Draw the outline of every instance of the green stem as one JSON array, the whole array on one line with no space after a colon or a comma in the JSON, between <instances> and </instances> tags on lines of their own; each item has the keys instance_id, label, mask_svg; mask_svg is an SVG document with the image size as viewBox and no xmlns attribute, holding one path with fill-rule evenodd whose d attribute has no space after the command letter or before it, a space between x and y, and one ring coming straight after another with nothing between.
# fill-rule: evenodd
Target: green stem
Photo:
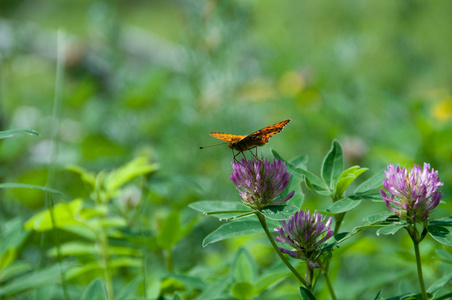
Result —
<instances>
[{"instance_id":1,"label":"green stem","mask_svg":"<svg viewBox=\"0 0 452 300\"><path fill-rule=\"evenodd\" d=\"M306 264L305 281L306 279L306 288L310 291L314 290L313 289L312 281L313 281L314 270L313 267L310 266L308 262Z\"/></svg>"},{"instance_id":2,"label":"green stem","mask_svg":"<svg viewBox=\"0 0 452 300\"><path fill-rule=\"evenodd\" d=\"M260 212L256 211L255 213L257 216L267 236L278 255L284 263L291 271L304 286L307 287L306 281L303 278L298 272L288 261L282 253L276 243L268 228L265 218Z\"/></svg>"},{"instance_id":3,"label":"green stem","mask_svg":"<svg viewBox=\"0 0 452 300\"><path fill-rule=\"evenodd\" d=\"M319 259L318 264L319 264L321 268L321 272L325 279L325 281L327 285L328 289L332 299L335 300L337 299L333 288L331 283L329 279L328 272L325 268L320 260Z\"/></svg>"},{"instance_id":4,"label":"green stem","mask_svg":"<svg viewBox=\"0 0 452 300\"><path fill-rule=\"evenodd\" d=\"M335 216L335 222L334 235L338 234L342 223L345 217L346 212L345 214L345 212ZM329 268L331 260L326 258L327 259L326 264L324 268L325 269L325 273L328 273ZM333 198L333 203L339 199L334 200ZM314 285L315 287L315 284Z\"/></svg>"},{"instance_id":5,"label":"green stem","mask_svg":"<svg viewBox=\"0 0 452 300\"><path fill-rule=\"evenodd\" d=\"M107 294L107 299L110 300L114 299L114 291L112 279L112 273L110 264L109 243L107 230L104 226L100 225L100 229L94 228L92 229L96 234L98 242L100 246L101 264L104 274L104 280L106 288ZM103 205L101 203L100 193L95 190L92 195L95 195L94 200L97 206ZM105 216L103 213L100 217L104 222Z\"/></svg>"},{"instance_id":6,"label":"green stem","mask_svg":"<svg viewBox=\"0 0 452 300\"><path fill-rule=\"evenodd\" d=\"M414 245L415 254L416 258L417 268L419 280L423 300L428 300L424 281L423 276L421 259L419 247L419 242L414 240L413 239Z\"/></svg>"},{"instance_id":7,"label":"green stem","mask_svg":"<svg viewBox=\"0 0 452 300\"><path fill-rule=\"evenodd\" d=\"M108 237L103 227L101 230L100 243L102 254L102 258L104 274L104 278L107 292L107 299L113 299L114 297L114 292L111 273L110 260L109 250Z\"/></svg>"}]
</instances>

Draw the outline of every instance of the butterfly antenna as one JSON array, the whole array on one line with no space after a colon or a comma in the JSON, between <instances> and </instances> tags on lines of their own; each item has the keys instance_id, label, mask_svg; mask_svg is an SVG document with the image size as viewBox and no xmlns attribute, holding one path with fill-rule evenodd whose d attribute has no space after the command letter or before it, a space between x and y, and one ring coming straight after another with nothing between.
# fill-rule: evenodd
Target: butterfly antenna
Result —
<instances>
[{"instance_id":1,"label":"butterfly antenna","mask_svg":"<svg viewBox=\"0 0 452 300\"><path fill-rule=\"evenodd\" d=\"M223 145L227 145L227 143L222 143L218 144L208 146L200 147L198 148L201 149L213 147Z\"/></svg>"}]
</instances>

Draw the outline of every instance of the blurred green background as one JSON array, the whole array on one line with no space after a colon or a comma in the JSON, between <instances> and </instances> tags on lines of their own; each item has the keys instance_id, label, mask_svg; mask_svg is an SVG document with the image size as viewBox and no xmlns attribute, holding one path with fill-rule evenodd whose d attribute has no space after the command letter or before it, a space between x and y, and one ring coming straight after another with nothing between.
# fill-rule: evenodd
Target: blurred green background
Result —
<instances>
[{"instance_id":1,"label":"blurred green background","mask_svg":"<svg viewBox=\"0 0 452 300\"><path fill-rule=\"evenodd\" d=\"M364 180L392 163L409 167L429 161L444 183L444 202L432 216L437 217L451 215L452 207L449 197L451 191L452 133L452 56L452 2L447 0L432 1L335 1L209 0L99 1L77 0L57 1L1 0L0 5L0 130L27 128L39 131L40 137L23 136L0 141L0 181L46 185L49 167L54 166L56 174L48 185L65 193L62 201L88 195L89 191L78 178L64 168L68 164L77 164L93 171L115 168L142 153L147 153L161 168L149 181L151 211L147 223L152 230L172 211L181 211L193 217L186 205L197 200L239 200L231 180L231 151L225 146L199 150L199 146L215 145L218 141L207 134L212 131L246 134L291 117L292 122L259 151L266 157L271 158L270 149L274 149L287 160L303 153L309 157L308 168L319 175L321 161L335 139L339 140L344 150L346 168L356 164L371 169L362 176ZM5 222L17 216L27 218L45 207L43 192L31 190L1 190L0 218ZM226 250L219 245L201 249L201 239L219 223L206 217L200 219L194 231L185 241L192 255L175 263L182 270L220 259ZM341 258L353 257L336 284L362 278L356 268L362 264L359 257L374 253L375 243L390 243L392 238L375 240L374 233L370 233ZM329 200L319 198L305 189L305 209L323 209L329 206ZM64 82L56 87L57 47L64 47L65 63ZM248 243L249 248L268 246L258 236L257 243L235 240L225 247L231 251ZM363 216L358 208L343 227L350 229L358 224ZM374 203L365 211L382 211L384 204ZM61 90L61 101L55 102L55 90ZM378 292L378 282L375 286L365 300ZM373 262L376 266L384 253L380 251ZM426 270L426 280L432 280L433 274ZM56 112L58 123L52 118Z\"/></svg>"}]
</instances>

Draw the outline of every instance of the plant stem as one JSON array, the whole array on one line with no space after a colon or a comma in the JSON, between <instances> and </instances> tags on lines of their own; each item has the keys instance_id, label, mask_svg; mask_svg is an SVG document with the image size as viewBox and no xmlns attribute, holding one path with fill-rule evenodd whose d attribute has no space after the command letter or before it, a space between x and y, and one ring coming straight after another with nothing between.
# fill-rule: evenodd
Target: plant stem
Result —
<instances>
[{"instance_id":1,"label":"plant stem","mask_svg":"<svg viewBox=\"0 0 452 300\"><path fill-rule=\"evenodd\" d=\"M312 283L314 272L313 266L312 268L309 264L308 262L306 265L305 279L306 281L306 286L309 291L312 291L313 287Z\"/></svg>"},{"instance_id":2,"label":"plant stem","mask_svg":"<svg viewBox=\"0 0 452 300\"><path fill-rule=\"evenodd\" d=\"M268 228L265 218L260 212L256 211L255 213L257 216L267 236L275 250L281 259L284 263L305 287L308 288L306 282L303 278L298 272L288 261L282 253L276 243Z\"/></svg>"},{"instance_id":3,"label":"plant stem","mask_svg":"<svg viewBox=\"0 0 452 300\"><path fill-rule=\"evenodd\" d=\"M102 259L104 274L104 278L107 292L107 296L110 300L114 298L114 292L111 273L110 261L109 248L108 237L106 233L104 228L101 228L100 243L102 254Z\"/></svg>"},{"instance_id":4,"label":"plant stem","mask_svg":"<svg viewBox=\"0 0 452 300\"><path fill-rule=\"evenodd\" d=\"M419 242L414 240L413 239L417 266L418 275L419 279L420 286L423 300L428 300L424 281L423 276L421 258L419 248Z\"/></svg>"},{"instance_id":5,"label":"plant stem","mask_svg":"<svg viewBox=\"0 0 452 300\"><path fill-rule=\"evenodd\" d=\"M104 226L100 225L100 228L92 228L96 235L99 246L100 244L101 266L104 273L104 279L107 295L107 300L111 300L114 299L114 292L110 262L109 243L107 230ZM94 200L97 206L101 205L100 193L93 190L93 195L95 195ZM103 222L105 219L105 215L103 213L100 217Z\"/></svg>"},{"instance_id":6,"label":"plant stem","mask_svg":"<svg viewBox=\"0 0 452 300\"><path fill-rule=\"evenodd\" d=\"M320 260L317 263L319 264L321 268L321 272L325 279L325 281L327 285L328 289L332 299L335 300L337 299L333 288L331 283L329 279L328 272L325 268Z\"/></svg>"}]
</instances>

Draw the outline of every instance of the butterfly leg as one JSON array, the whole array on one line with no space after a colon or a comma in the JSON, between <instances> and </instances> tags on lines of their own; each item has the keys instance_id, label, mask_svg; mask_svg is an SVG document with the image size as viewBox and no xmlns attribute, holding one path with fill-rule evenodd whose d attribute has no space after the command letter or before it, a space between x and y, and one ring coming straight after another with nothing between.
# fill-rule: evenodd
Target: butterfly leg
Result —
<instances>
[{"instance_id":1,"label":"butterfly leg","mask_svg":"<svg viewBox=\"0 0 452 300\"><path fill-rule=\"evenodd\" d=\"M236 154L232 148L231 151L232 149L233 159L235 161L237 161L236 156L237 158L237 155L241 152L239 152Z\"/></svg>"},{"instance_id":2,"label":"butterfly leg","mask_svg":"<svg viewBox=\"0 0 452 300\"><path fill-rule=\"evenodd\" d=\"M241 154L244 156L244 157L246 161L246 157L243 152L244 151L239 151L236 153L235 154L233 149L232 151L233 153L233 157L234 161L239 162L236 157Z\"/></svg>"},{"instance_id":3,"label":"butterfly leg","mask_svg":"<svg viewBox=\"0 0 452 300\"><path fill-rule=\"evenodd\" d=\"M245 158L245 162L247 159L243 151L241 152L243 156Z\"/></svg>"},{"instance_id":4,"label":"butterfly leg","mask_svg":"<svg viewBox=\"0 0 452 300\"><path fill-rule=\"evenodd\" d=\"M254 152L256 152L254 156L257 158L258 158L258 156L257 151L258 151L257 147L255 147L256 151Z\"/></svg>"},{"instance_id":5,"label":"butterfly leg","mask_svg":"<svg viewBox=\"0 0 452 300\"><path fill-rule=\"evenodd\" d=\"M257 147L253 147L253 148L248 149L253 157L256 159L258 159L257 152ZM255 148L256 149L256 153L253 153L252 150L253 149Z\"/></svg>"}]
</instances>

